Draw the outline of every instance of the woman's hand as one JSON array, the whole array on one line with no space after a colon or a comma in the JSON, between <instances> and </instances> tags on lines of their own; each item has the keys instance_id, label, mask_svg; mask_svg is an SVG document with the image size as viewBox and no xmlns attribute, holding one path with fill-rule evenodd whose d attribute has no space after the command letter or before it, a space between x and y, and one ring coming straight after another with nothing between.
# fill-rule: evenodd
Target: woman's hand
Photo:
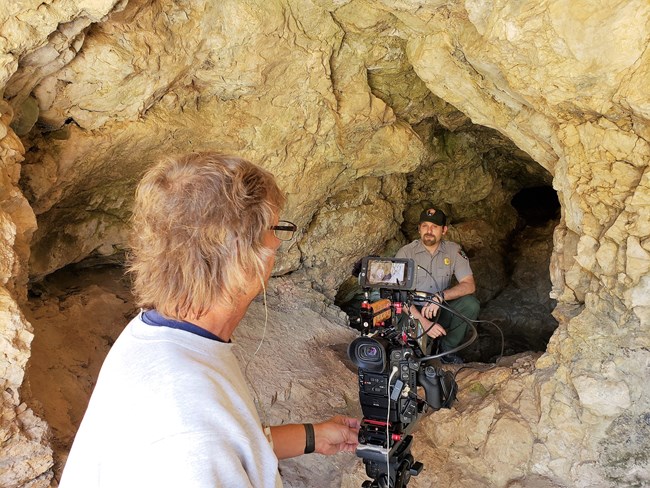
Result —
<instances>
[{"instance_id":1,"label":"woman's hand","mask_svg":"<svg viewBox=\"0 0 650 488\"><path fill-rule=\"evenodd\" d=\"M360 426L360 422L356 419L338 415L325 422L318 424L314 424L315 442L316 452L321 454L330 455L342 451L354 452L358 444L358 434Z\"/></svg>"}]
</instances>

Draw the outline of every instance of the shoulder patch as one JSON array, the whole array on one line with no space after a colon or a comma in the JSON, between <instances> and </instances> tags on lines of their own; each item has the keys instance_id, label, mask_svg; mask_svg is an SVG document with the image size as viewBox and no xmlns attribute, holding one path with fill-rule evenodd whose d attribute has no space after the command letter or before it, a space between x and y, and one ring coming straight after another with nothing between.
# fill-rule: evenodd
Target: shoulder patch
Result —
<instances>
[{"instance_id":1,"label":"shoulder patch","mask_svg":"<svg viewBox=\"0 0 650 488\"><path fill-rule=\"evenodd\" d=\"M462 248L460 248L458 252L460 256L466 260L468 260L468 257Z\"/></svg>"}]
</instances>

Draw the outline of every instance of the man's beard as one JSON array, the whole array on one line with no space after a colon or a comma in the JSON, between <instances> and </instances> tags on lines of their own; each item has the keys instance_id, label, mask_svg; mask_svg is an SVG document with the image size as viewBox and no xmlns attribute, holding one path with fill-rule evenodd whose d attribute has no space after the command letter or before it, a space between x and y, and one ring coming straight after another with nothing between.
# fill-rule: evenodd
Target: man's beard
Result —
<instances>
[{"instance_id":1,"label":"man's beard","mask_svg":"<svg viewBox=\"0 0 650 488\"><path fill-rule=\"evenodd\" d=\"M435 245L437 241L436 236L429 234L427 234L422 237L422 241L425 246L431 246Z\"/></svg>"}]
</instances>

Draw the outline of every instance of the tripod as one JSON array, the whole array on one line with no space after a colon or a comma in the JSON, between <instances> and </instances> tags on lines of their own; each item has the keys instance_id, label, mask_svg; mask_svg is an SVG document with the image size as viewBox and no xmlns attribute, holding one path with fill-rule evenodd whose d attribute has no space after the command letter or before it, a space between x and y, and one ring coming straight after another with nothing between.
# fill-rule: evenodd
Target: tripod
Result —
<instances>
[{"instance_id":1,"label":"tripod","mask_svg":"<svg viewBox=\"0 0 650 488\"><path fill-rule=\"evenodd\" d=\"M366 473L372 480L363 481L362 488L402 488L407 486L411 476L417 476L423 468L422 462L416 462L410 452L413 439L412 435L408 435L398 444L394 447L393 451L389 455L387 464L386 457L382 452L369 450L370 451L356 452L361 456L366 467Z\"/></svg>"}]
</instances>

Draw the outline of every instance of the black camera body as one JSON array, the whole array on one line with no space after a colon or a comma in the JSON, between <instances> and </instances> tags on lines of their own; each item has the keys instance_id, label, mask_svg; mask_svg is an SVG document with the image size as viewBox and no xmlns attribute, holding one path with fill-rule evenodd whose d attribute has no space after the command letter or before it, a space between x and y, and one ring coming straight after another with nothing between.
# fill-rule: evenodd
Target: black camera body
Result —
<instances>
[{"instance_id":1,"label":"black camera body","mask_svg":"<svg viewBox=\"0 0 650 488\"><path fill-rule=\"evenodd\" d=\"M363 415L356 454L364 460L367 475L374 480L363 486L374 487L390 486L397 488L405 486L412 475L418 475L423 465L415 461L410 453L412 438L410 434L420 417L430 409L448 408L454 400L457 387L452 374L442 370L435 361L428 362L420 345L417 325L407 312L414 299L415 265L412 259L365 257L362 262L359 280L367 298L362 303L358 321L362 324L362 336L352 341L348 348L348 356L358 368L359 398ZM378 290L380 298L373 302L369 300L371 290Z\"/></svg>"}]
</instances>

